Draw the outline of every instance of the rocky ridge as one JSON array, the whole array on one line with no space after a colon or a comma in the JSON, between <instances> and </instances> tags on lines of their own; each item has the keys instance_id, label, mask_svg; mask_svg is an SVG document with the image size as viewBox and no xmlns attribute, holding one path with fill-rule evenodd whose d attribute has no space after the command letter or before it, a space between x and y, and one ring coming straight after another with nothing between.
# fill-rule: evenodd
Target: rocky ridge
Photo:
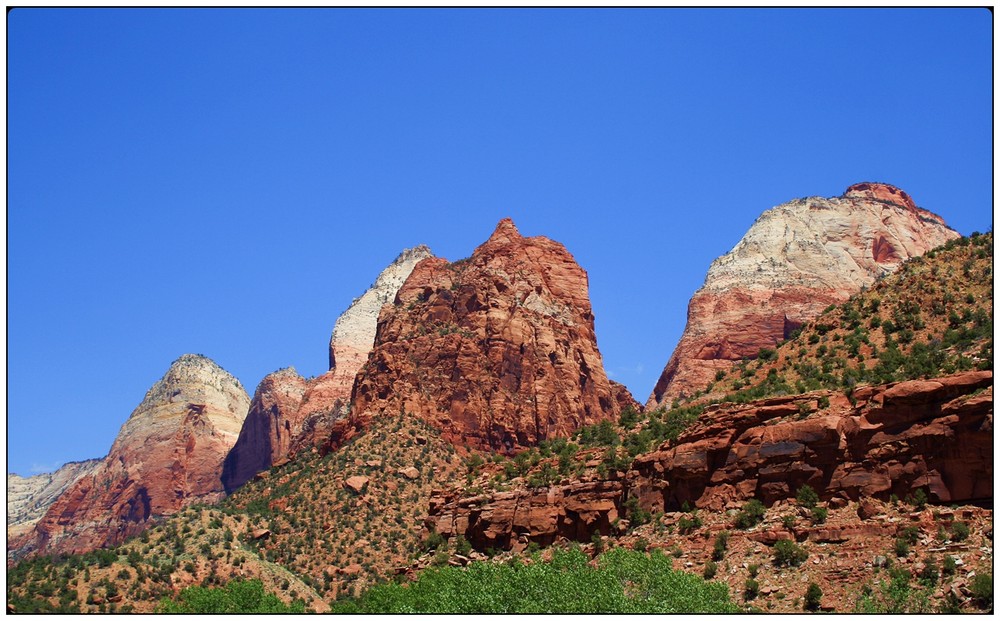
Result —
<instances>
[{"instance_id":1,"label":"rocky ridge","mask_svg":"<svg viewBox=\"0 0 1000 621\"><path fill-rule=\"evenodd\" d=\"M336 321L329 346L330 370L320 376L306 380L291 368L280 370L265 377L258 386L238 440L225 459L222 478L226 491L231 493L259 472L286 461L299 452L320 443L328 437L335 421L346 414L355 377L374 345L378 314L384 304L391 302L417 263L433 255L425 245L403 250L379 275L374 284L353 302Z\"/></svg>"},{"instance_id":2,"label":"rocky ridge","mask_svg":"<svg viewBox=\"0 0 1000 621\"><path fill-rule=\"evenodd\" d=\"M669 406L674 399L688 397L705 388L719 371L724 371L743 358L754 357L760 349L774 346L829 305L839 303L896 269L907 258L918 255L960 235L946 226L941 218L916 206L905 192L887 184L862 183L851 186L839 199L814 197L794 200L765 211L735 247L712 263L704 284L689 302L687 324L680 341L647 402L647 407Z\"/></svg>"},{"instance_id":3,"label":"rocky ridge","mask_svg":"<svg viewBox=\"0 0 1000 621\"><path fill-rule=\"evenodd\" d=\"M80 478L60 495L29 534L9 546L8 555L30 552L57 553L80 552L118 543L144 530L153 516L169 515L195 501L212 502L224 497L220 478L223 459L236 440L249 404L249 398L238 381L206 357L195 355L184 355L174 362L163 377L153 385L122 427L106 458L91 472Z\"/></svg>"},{"instance_id":4,"label":"rocky ridge","mask_svg":"<svg viewBox=\"0 0 1000 621\"><path fill-rule=\"evenodd\" d=\"M989 501L992 497L992 371L973 371L946 377L859 388L848 397L827 391L758 401L750 404L724 404L707 409L700 420L677 439L639 457L624 471L601 477L593 474L540 489L520 489L468 496L460 490L439 490L432 499L427 528L448 537L462 535L481 551L489 547L509 549L517 542L547 545L559 538L587 542L596 533L609 535L616 520L631 517L625 502L632 497L647 512L673 512L686 505L717 512L739 507L753 497L769 505L792 498L803 485L811 485L823 500L857 501L863 498L903 498L923 489L930 501L944 504Z\"/></svg>"},{"instance_id":5,"label":"rocky ridge","mask_svg":"<svg viewBox=\"0 0 1000 621\"><path fill-rule=\"evenodd\" d=\"M421 260L400 289L393 304L382 308L373 352L358 375L352 396L353 410L350 422L330 437L334 446L365 426L369 418L377 413L407 411L443 430L446 437L454 443L505 450L532 445L546 438L567 435L580 426L618 416L622 390L607 380L597 346L586 273L562 245L543 237L523 238L509 218L501 221L489 239L468 258L454 263L438 258Z\"/></svg>"},{"instance_id":6,"label":"rocky ridge","mask_svg":"<svg viewBox=\"0 0 1000 621\"><path fill-rule=\"evenodd\" d=\"M68 462L54 472L38 474L28 477L22 477L16 474L7 474L7 538L11 540L31 530L35 524L45 513L50 505L71 485L80 478L90 473L102 462L99 458L77 462Z\"/></svg>"}]
</instances>

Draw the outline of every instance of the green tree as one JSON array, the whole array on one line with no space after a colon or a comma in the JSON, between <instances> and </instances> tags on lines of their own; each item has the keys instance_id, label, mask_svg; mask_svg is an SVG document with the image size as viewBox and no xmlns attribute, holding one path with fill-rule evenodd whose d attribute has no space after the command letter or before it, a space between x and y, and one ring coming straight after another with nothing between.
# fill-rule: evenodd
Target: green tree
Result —
<instances>
[{"instance_id":1,"label":"green tree","mask_svg":"<svg viewBox=\"0 0 1000 621\"><path fill-rule=\"evenodd\" d=\"M196 586L183 589L174 600L163 598L156 612L167 613L209 614L218 613L305 613L304 602L297 601L288 606L274 595L265 591L260 580L234 580L222 588L207 588Z\"/></svg>"}]
</instances>

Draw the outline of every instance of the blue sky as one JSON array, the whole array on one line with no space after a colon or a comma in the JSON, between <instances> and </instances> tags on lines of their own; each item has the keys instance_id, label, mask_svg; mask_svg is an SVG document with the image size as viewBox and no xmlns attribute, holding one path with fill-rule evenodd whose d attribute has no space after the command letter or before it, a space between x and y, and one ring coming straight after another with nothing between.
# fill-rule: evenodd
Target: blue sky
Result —
<instances>
[{"instance_id":1,"label":"blue sky","mask_svg":"<svg viewBox=\"0 0 1000 621\"><path fill-rule=\"evenodd\" d=\"M688 298L702 283L711 260L730 250L763 210L796 197L840 195L849 184L869 180L896 184L963 234L992 229L992 15L984 9L343 10L17 9L8 14L7 395L8 471L23 474L106 453L123 421L175 358L201 352L238 377L251 395L263 375L290 364L307 376L326 371L327 344L335 319L401 250L423 242L451 261L467 256L508 215L525 235L544 235L562 242L588 272L598 340L608 372L644 402L684 328Z\"/></svg>"}]
</instances>

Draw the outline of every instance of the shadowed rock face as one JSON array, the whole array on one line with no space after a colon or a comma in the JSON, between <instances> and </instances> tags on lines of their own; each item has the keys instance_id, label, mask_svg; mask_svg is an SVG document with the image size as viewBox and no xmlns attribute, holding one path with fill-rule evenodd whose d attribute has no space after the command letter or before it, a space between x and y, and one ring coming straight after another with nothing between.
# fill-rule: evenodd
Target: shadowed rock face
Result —
<instances>
[{"instance_id":1,"label":"shadowed rock face","mask_svg":"<svg viewBox=\"0 0 1000 621\"><path fill-rule=\"evenodd\" d=\"M764 212L733 250L713 262L703 285L690 300L685 331L648 400L647 407L657 407L704 389L720 370L725 370L741 359L756 356L760 349L773 347L802 324L818 316L828 305L841 303L882 276L895 270L903 262L960 235L946 226L941 218L916 206L905 192L887 184L861 183L851 186L841 198L810 198L794 200Z\"/></svg>"},{"instance_id":2,"label":"shadowed rock face","mask_svg":"<svg viewBox=\"0 0 1000 621\"><path fill-rule=\"evenodd\" d=\"M606 535L630 497L649 512L679 510L684 503L715 512L738 507L753 497L768 503L793 498L804 483L813 487L822 499L887 499L894 494L901 498L923 488L932 502L945 504L992 501L993 409L992 371L977 371L924 380L861 388L853 393L854 405L843 394L824 391L790 397L767 399L743 405L725 404L705 411L700 420L677 439L637 458L622 478L618 473L605 480L592 476L547 487L466 496L459 490L435 490L424 527L449 537L462 535L477 548L521 549L530 541L545 545L559 538L588 542L595 532ZM819 411L819 398L826 397L831 405Z\"/></svg>"},{"instance_id":3,"label":"shadowed rock face","mask_svg":"<svg viewBox=\"0 0 1000 621\"><path fill-rule=\"evenodd\" d=\"M255 475L327 439L335 422L346 414L355 375L367 359L374 343L378 315L383 305L395 298L398 290L418 262L433 255L426 246L421 245L404 251L380 273L372 286L353 302L336 321L329 347L330 370L318 377L307 380L298 375L294 369L284 369L266 376L258 386L238 440L226 458L222 478L227 493L234 491Z\"/></svg>"},{"instance_id":4,"label":"shadowed rock face","mask_svg":"<svg viewBox=\"0 0 1000 621\"><path fill-rule=\"evenodd\" d=\"M220 478L223 460L235 442L249 405L249 399L239 382L206 357L186 354L173 363L165 375L149 390L141 403L122 427L108 455L92 472L81 477L54 502L32 531L10 546L13 552L76 553L118 543L144 530L151 516L168 515L195 501L211 502L222 498L223 489Z\"/></svg>"},{"instance_id":5,"label":"shadowed rock face","mask_svg":"<svg viewBox=\"0 0 1000 621\"><path fill-rule=\"evenodd\" d=\"M383 308L372 355L357 376L353 394L354 413L349 424L335 431L330 440L336 445L378 412L406 410L439 427L452 442L502 449L533 445L548 437L565 436L581 426L619 415L623 389L608 382L596 342L586 274L562 245L543 237L523 238L509 219L502 220L488 241L476 249L470 258L453 263L436 258L419 262L391 304Z\"/></svg>"}]
</instances>

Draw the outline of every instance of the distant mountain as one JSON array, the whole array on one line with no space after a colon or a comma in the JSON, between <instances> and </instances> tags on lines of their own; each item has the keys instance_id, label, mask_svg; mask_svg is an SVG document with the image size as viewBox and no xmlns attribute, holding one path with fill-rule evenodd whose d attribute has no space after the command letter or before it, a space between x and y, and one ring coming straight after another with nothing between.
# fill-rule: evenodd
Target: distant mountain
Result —
<instances>
[{"instance_id":1,"label":"distant mountain","mask_svg":"<svg viewBox=\"0 0 1000 621\"><path fill-rule=\"evenodd\" d=\"M840 303L898 267L907 258L919 255L958 236L940 217L916 206L909 195L889 184L861 183L849 187L841 198L812 197L791 201L764 212L732 251L713 261L704 283L689 302L687 325L681 338L647 402L647 407L670 406L675 399L688 397L701 390L718 374L763 348L771 348L831 304Z\"/></svg>"},{"instance_id":2,"label":"distant mountain","mask_svg":"<svg viewBox=\"0 0 1000 621\"><path fill-rule=\"evenodd\" d=\"M10 540L31 530L35 523L43 516L50 505L71 485L78 479L93 471L103 461L98 458L84 461L67 463L54 472L39 474L28 477L22 477L16 474L7 474L7 536Z\"/></svg>"}]
</instances>

